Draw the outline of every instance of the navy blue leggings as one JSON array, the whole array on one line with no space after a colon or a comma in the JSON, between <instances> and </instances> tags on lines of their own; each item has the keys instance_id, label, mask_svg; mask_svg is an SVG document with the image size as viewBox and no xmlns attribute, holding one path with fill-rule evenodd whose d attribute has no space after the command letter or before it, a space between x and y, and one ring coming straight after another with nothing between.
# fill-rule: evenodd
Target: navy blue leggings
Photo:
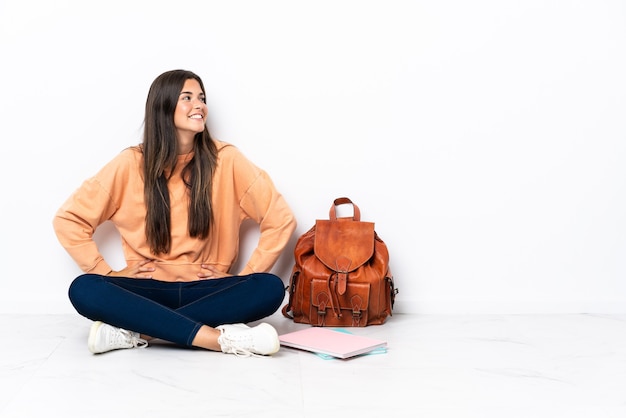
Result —
<instances>
[{"instance_id":1,"label":"navy blue leggings","mask_svg":"<svg viewBox=\"0 0 626 418\"><path fill-rule=\"evenodd\" d=\"M166 282L150 279L139 279L104 276L95 274L83 274L74 280L69 289L69 298L78 313L87 318L185 346L190 346L201 325L215 326L226 324L251 322L270 316L280 307L285 293L284 284L279 277L270 273L252 273L254 274L188 282Z\"/></svg>"}]
</instances>

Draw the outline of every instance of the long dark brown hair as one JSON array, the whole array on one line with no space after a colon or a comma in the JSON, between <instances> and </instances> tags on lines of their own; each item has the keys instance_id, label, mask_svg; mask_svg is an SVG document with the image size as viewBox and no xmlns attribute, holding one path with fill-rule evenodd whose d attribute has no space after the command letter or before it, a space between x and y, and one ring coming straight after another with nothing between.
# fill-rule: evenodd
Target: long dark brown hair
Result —
<instances>
[{"instance_id":1,"label":"long dark brown hair","mask_svg":"<svg viewBox=\"0 0 626 418\"><path fill-rule=\"evenodd\" d=\"M162 74L154 80L149 90L145 109L144 132L142 147L144 164L144 195L147 212L145 222L146 237L153 254L168 253L171 249L171 223L170 196L167 183L177 161L177 139L174 121L174 114L180 93L186 80L191 79L198 81L203 92L206 92L201 78L192 72L184 70L172 70ZM207 238L213 220L212 195L212 181L217 159L217 151L216 146L205 125L203 132L195 134L193 149L193 157L183 169L182 176L189 191L188 233L192 237Z\"/></svg>"}]
</instances>

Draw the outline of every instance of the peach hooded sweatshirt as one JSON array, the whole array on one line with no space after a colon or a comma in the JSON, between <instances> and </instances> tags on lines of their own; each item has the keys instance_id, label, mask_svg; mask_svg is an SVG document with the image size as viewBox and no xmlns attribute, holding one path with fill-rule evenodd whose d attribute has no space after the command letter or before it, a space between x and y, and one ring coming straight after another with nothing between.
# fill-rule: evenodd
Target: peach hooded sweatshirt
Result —
<instances>
[{"instance_id":1,"label":"peach hooded sweatshirt","mask_svg":"<svg viewBox=\"0 0 626 418\"><path fill-rule=\"evenodd\" d=\"M207 240L190 237L187 230L188 204L188 192L180 175L182 169L193 154L180 155L175 171L169 181L172 243L170 253L155 255L151 253L145 234L145 214L142 154L137 146L125 149L106 165L93 177L85 181L59 209L52 222L59 241L83 271L105 275L113 270L103 258L92 238L97 227L105 221L111 220L121 235L123 252L127 265L133 265L142 260L149 259L155 260L147 265L156 269L152 274L153 279L165 281L196 281L202 264L210 264L227 273L238 257L240 225L245 219L252 219L260 225L259 242L242 271L232 274L244 274L270 271L296 228L296 220L291 210L266 173L251 162L233 145L215 140L218 150L218 159L213 181L214 224Z\"/></svg>"}]
</instances>

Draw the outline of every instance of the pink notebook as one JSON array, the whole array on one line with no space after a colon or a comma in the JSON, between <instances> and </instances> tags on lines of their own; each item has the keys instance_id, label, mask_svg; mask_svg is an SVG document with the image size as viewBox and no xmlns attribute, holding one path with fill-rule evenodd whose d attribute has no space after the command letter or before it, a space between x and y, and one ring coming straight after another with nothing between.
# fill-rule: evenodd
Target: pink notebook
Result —
<instances>
[{"instance_id":1,"label":"pink notebook","mask_svg":"<svg viewBox=\"0 0 626 418\"><path fill-rule=\"evenodd\" d=\"M387 345L386 341L375 339L321 327L312 327L285 334L279 336L280 343L284 346L300 349L344 359L366 353Z\"/></svg>"}]
</instances>

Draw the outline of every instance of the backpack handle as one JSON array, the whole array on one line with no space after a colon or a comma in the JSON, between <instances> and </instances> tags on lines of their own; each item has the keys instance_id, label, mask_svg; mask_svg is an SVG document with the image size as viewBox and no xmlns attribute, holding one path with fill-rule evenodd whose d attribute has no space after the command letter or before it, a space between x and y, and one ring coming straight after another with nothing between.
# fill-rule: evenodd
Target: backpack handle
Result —
<instances>
[{"instance_id":1,"label":"backpack handle","mask_svg":"<svg viewBox=\"0 0 626 418\"><path fill-rule=\"evenodd\" d=\"M336 207L340 205L347 204L352 205L353 209L353 213L352 220L356 221L360 221L360 211L357 205L352 202L348 197L340 197L335 199L333 205L330 209L329 216L330 220L337 220L336 211ZM348 218L343 218L346 219Z\"/></svg>"}]
</instances>

